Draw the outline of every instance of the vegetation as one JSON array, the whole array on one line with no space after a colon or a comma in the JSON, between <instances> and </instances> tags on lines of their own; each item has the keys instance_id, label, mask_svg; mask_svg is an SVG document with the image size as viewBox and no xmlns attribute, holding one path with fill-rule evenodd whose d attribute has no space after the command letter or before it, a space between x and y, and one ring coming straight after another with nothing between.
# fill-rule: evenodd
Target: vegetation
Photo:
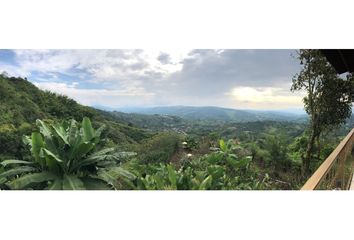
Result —
<instances>
[{"instance_id":1,"label":"vegetation","mask_svg":"<svg viewBox=\"0 0 354 240\"><path fill-rule=\"evenodd\" d=\"M298 115L294 114L275 111L262 111L240 110L226 108L216 107L208 107L176 106L171 106L167 107L160 107L140 109L134 110L139 113L146 114L151 114L164 117L178 117L183 119L194 120L200 120L207 119L220 122L243 122L266 121L264 120L273 121L286 121L290 119L295 121L298 117Z\"/></svg>"},{"instance_id":2,"label":"vegetation","mask_svg":"<svg viewBox=\"0 0 354 240\"><path fill-rule=\"evenodd\" d=\"M172 156L179 150L181 141L181 137L179 135L171 133L159 133L151 138L142 142L138 152L140 156L141 161L147 163L168 163Z\"/></svg>"},{"instance_id":3,"label":"vegetation","mask_svg":"<svg viewBox=\"0 0 354 240\"><path fill-rule=\"evenodd\" d=\"M344 85L329 69L330 77L318 76L311 92L312 100L305 98L305 105L311 119L264 112L263 113L236 111L214 108L195 108L181 107L171 110L179 112L178 116L164 115L129 114L117 112L108 112L80 105L68 97L40 90L25 79L9 77L4 75L0 75L0 189L95 189L188 190L255 189L299 189L306 179L303 174L304 168L309 172L314 171L348 132L354 122L354 118L344 119L350 112L346 106L351 98L347 89L352 79L349 75ZM303 88L314 81L308 74L315 74L311 71L303 70L294 80L294 91ZM323 86L333 89L338 86L343 90L341 94L329 92ZM311 164L307 164L308 150L311 144ZM328 102L332 97L340 100L332 103ZM154 109L161 111L167 109Z\"/></svg>"},{"instance_id":4,"label":"vegetation","mask_svg":"<svg viewBox=\"0 0 354 240\"><path fill-rule=\"evenodd\" d=\"M159 159L160 155L147 155L155 161L147 161L144 157L145 163L141 161L129 161L122 165L123 159L134 154L118 152L113 148L108 148L95 151L99 143L103 127L94 130L89 119L84 117L80 128L75 120L65 121L61 123L47 124L40 120L36 120L40 131L32 133L31 137L26 136L23 140L30 147L32 156L29 160L5 160L1 162L3 172L0 175L0 183L4 189L42 189L57 190L108 189L112 188L117 189L196 189L202 190L209 189L264 189L267 185L268 175L262 178L250 168L250 158L241 154L238 147L231 141L226 142L220 140L220 151L192 160L184 160L178 171L172 163L164 163L165 159ZM177 143L171 136L164 134L153 139L153 148L160 147L161 143L166 144L168 148ZM146 163L146 168L141 167Z\"/></svg>"},{"instance_id":5,"label":"vegetation","mask_svg":"<svg viewBox=\"0 0 354 240\"><path fill-rule=\"evenodd\" d=\"M109 189L110 185L116 187L115 183L120 175L122 178L131 177L129 173L118 167L117 163L121 160L122 154L116 152L114 148L107 148L99 151L95 151L100 140L100 136L103 129L102 127L97 130L93 129L89 118L84 118L80 128L75 120L65 121L61 124L47 124L40 120L37 120L37 124L40 129L40 133L36 132L32 133L31 137L24 137L24 142L30 147L32 156L29 160L5 160L1 162L4 172L0 174L1 183L11 189L45 189L56 190Z\"/></svg>"},{"instance_id":6,"label":"vegetation","mask_svg":"<svg viewBox=\"0 0 354 240\"><path fill-rule=\"evenodd\" d=\"M321 153L320 136L326 131L332 130L333 128L342 124L351 116L352 109L351 109L353 98L354 80L351 75L347 75L346 79L340 78L334 69L319 50L300 50L298 58L303 66L303 69L293 78L292 91L302 90L306 90L306 95L303 100L306 112L310 115L309 134L309 139L307 145L306 153L303 157L303 175L309 175L311 161L314 157L315 143L317 143L317 159L320 158Z\"/></svg>"},{"instance_id":7,"label":"vegetation","mask_svg":"<svg viewBox=\"0 0 354 240\"><path fill-rule=\"evenodd\" d=\"M245 156L239 155L237 146L230 141L226 143L222 139L220 142L220 151L190 160L186 159L183 160L181 167L177 168L172 164L165 164L153 165L149 164L143 167L143 171L137 171L134 165L127 166L137 175L136 185L136 189L156 190L161 189L168 190L210 190L233 189L244 189L248 190L255 189L266 189L270 187L269 176L260 174L251 167L251 159Z\"/></svg>"},{"instance_id":8,"label":"vegetation","mask_svg":"<svg viewBox=\"0 0 354 240\"><path fill-rule=\"evenodd\" d=\"M121 146L137 143L151 136L151 134L141 128L129 126L128 123L120 122L108 117L95 109L83 106L77 103L73 100L65 96L59 95L46 91L42 91L25 79L4 76L0 74L0 159L10 158L22 158L26 157L27 152L22 141L22 136L31 134L34 131L38 131L38 127L35 124L36 119L41 119L49 122L73 119L80 121L85 117L92 119L96 127L103 125L107 126L103 133L104 141L110 141L114 145L119 144Z\"/></svg>"}]
</instances>

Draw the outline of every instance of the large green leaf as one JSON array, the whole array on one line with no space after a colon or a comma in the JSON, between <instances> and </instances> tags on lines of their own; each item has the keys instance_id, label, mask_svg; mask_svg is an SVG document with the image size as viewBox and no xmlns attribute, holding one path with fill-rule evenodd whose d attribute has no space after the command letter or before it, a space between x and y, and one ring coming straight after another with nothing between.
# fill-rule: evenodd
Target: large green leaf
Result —
<instances>
[{"instance_id":1,"label":"large green leaf","mask_svg":"<svg viewBox=\"0 0 354 240\"><path fill-rule=\"evenodd\" d=\"M212 165L207 167L207 172L208 170L209 175L213 176L214 179L218 179L224 176L225 172L225 170L222 166L218 165Z\"/></svg>"},{"instance_id":2,"label":"large green leaf","mask_svg":"<svg viewBox=\"0 0 354 240\"><path fill-rule=\"evenodd\" d=\"M58 177L57 176L50 172L41 172L39 173L27 174L8 183L7 186L12 189L23 189L29 185L35 183L39 183L47 181L56 179Z\"/></svg>"},{"instance_id":3,"label":"large green leaf","mask_svg":"<svg viewBox=\"0 0 354 240\"><path fill-rule=\"evenodd\" d=\"M211 164L216 164L222 160L224 156L224 154L220 152L216 152L218 153L213 153L209 154L207 158L205 159Z\"/></svg>"},{"instance_id":4,"label":"large green leaf","mask_svg":"<svg viewBox=\"0 0 354 240\"><path fill-rule=\"evenodd\" d=\"M249 165L250 159L245 158L238 160L232 157L227 157L226 159L229 164L235 168L237 168L238 169L247 167L248 163Z\"/></svg>"},{"instance_id":5,"label":"large green leaf","mask_svg":"<svg viewBox=\"0 0 354 240\"><path fill-rule=\"evenodd\" d=\"M49 156L55 160L56 161L60 163L64 161L62 160L57 156L49 150L45 148L42 149L44 153L48 156Z\"/></svg>"},{"instance_id":6,"label":"large green leaf","mask_svg":"<svg viewBox=\"0 0 354 240\"><path fill-rule=\"evenodd\" d=\"M93 128L92 127L90 119L86 117L84 117L82 123L82 127L83 131L84 141L91 141L95 136L95 132Z\"/></svg>"},{"instance_id":7,"label":"large green leaf","mask_svg":"<svg viewBox=\"0 0 354 240\"><path fill-rule=\"evenodd\" d=\"M70 146L69 155L69 159L71 160L75 158L75 155L80 145L81 144L83 143L83 139L81 135L82 134L77 134L74 139L72 144Z\"/></svg>"},{"instance_id":8,"label":"large green leaf","mask_svg":"<svg viewBox=\"0 0 354 240\"><path fill-rule=\"evenodd\" d=\"M154 175L156 176L153 176L152 180L153 178L154 182L152 184L156 186L156 189L160 189L160 190L164 189L165 185L162 177L158 175Z\"/></svg>"},{"instance_id":9,"label":"large green leaf","mask_svg":"<svg viewBox=\"0 0 354 240\"><path fill-rule=\"evenodd\" d=\"M53 128L57 134L64 143L69 145L68 138L68 136L64 128L62 127L64 126L58 125L52 125Z\"/></svg>"},{"instance_id":10,"label":"large green leaf","mask_svg":"<svg viewBox=\"0 0 354 240\"><path fill-rule=\"evenodd\" d=\"M0 184L2 184L6 182L8 180L5 178L0 178Z\"/></svg>"},{"instance_id":11,"label":"large green leaf","mask_svg":"<svg viewBox=\"0 0 354 240\"><path fill-rule=\"evenodd\" d=\"M109 168L109 172L114 173L118 176L121 176L126 178L130 180L135 180L136 178L136 176L130 172L120 167L111 167L113 168Z\"/></svg>"},{"instance_id":12,"label":"large green leaf","mask_svg":"<svg viewBox=\"0 0 354 240\"><path fill-rule=\"evenodd\" d=\"M244 168L247 167L251 160L252 159L244 158L242 160L241 158L238 162L238 166L236 167L240 168Z\"/></svg>"},{"instance_id":13,"label":"large green leaf","mask_svg":"<svg viewBox=\"0 0 354 240\"><path fill-rule=\"evenodd\" d=\"M19 166L21 167L13 168L4 172L0 174L0 178L6 177L10 177L21 174L35 171L36 169L32 167L26 166Z\"/></svg>"},{"instance_id":14,"label":"large green leaf","mask_svg":"<svg viewBox=\"0 0 354 240\"><path fill-rule=\"evenodd\" d=\"M66 175L64 176L63 185L63 190L85 190L85 188L84 184L77 176L71 175Z\"/></svg>"},{"instance_id":15,"label":"large green leaf","mask_svg":"<svg viewBox=\"0 0 354 240\"><path fill-rule=\"evenodd\" d=\"M31 162L22 160L5 160L0 163L3 167L9 166L7 165L18 164L32 165L35 163Z\"/></svg>"},{"instance_id":16,"label":"large green leaf","mask_svg":"<svg viewBox=\"0 0 354 240\"><path fill-rule=\"evenodd\" d=\"M78 145L75 149L72 154L71 159L78 159L84 156L90 152L95 146L95 144L90 142L85 142Z\"/></svg>"},{"instance_id":17,"label":"large green leaf","mask_svg":"<svg viewBox=\"0 0 354 240\"><path fill-rule=\"evenodd\" d=\"M225 141L224 140L220 140L219 142L220 148L223 152L226 152L227 151L227 147Z\"/></svg>"},{"instance_id":18,"label":"large green leaf","mask_svg":"<svg viewBox=\"0 0 354 240\"><path fill-rule=\"evenodd\" d=\"M43 151L45 156L46 165L51 172L59 173L60 169L60 167L59 165L63 166L65 169L65 165L63 164L63 160L62 160L57 156L53 153L47 149L46 148L42 148Z\"/></svg>"},{"instance_id":19,"label":"large green leaf","mask_svg":"<svg viewBox=\"0 0 354 240\"><path fill-rule=\"evenodd\" d=\"M171 184L171 186L175 189L177 189L177 174L173 167L170 165L167 166L169 180Z\"/></svg>"},{"instance_id":20,"label":"large green leaf","mask_svg":"<svg viewBox=\"0 0 354 240\"><path fill-rule=\"evenodd\" d=\"M106 126L104 125L100 126L96 131L96 134L95 132L96 137L100 137L101 133L102 133Z\"/></svg>"},{"instance_id":21,"label":"large green leaf","mask_svg":"<svg viewBox=\"0 0 354 240\"><path fill-rule=\"evenodd\" d=\"M28 136L23 136L22 138L22 142L23 142L25 146L30 146L31 144L31 138Z\"/></svg>"},{"instance_id":22,"label":"large green leaf","mask_svg":"<svg viewBox=\"0 0 354 240\"><path fill-rule=\"evenodd\" d=\"M50 127L41 120L37 119L36 122L37 126L40 128L40 132L42 133L44 137L51 137L51 132Z\"/></svg>"},{"instance_id":23,"label":"large green leaf","mask_svg":"<svg viewBox=\"0 0 354 240\"><path fill-rule=\"evenodd\" d=\"M37 132L33 132L35 133L32 133L32 153L34 157L36 162L37 162L42 166L44 166L44 162L42 158L41 160L40 153L42 147L43 149L44 145L43 138L41 134Z\"/></svg>"},{"instance_id":24,"label":"large green leaf","mask_svg":"<svg viewBox=\"0 0 354 240\"><path fill-rule=\"evenodd\" d=\"M100 157L107 154L112 152L115 151L115 148L105 148L92 154L90 157L94 158L95 157Z\"/></svg>"},{"instance_id":25,"label":"large green leaf","mask_svg":"<svg viewBox=\"0 0 354 240\"><path fill-rule=\"evenodd\" d=\"M56 154L58 153L58 147L56 144L56 143L53 138L54 134L52 132L52 128L42 121L41 120L37 120L36 123L37 125L40 129L40 131L44 138L45 146L45 147L53 153Z\"/></svg>"},{"instance_id":26,"label":"large green leaf","mask_svg":"<svg viewBox=\"0 0 354 240\"><path fill-rule=\"evenodd\" d=\"M70 123L70 126L68 132L68 141L70 146L73 147L78 136L79 136L78 134L78 130L77 123L73 118Z\"/></svg>"},{"instance_id":27,"label":"large green leaf","mask_svg":"<svg viewBox=\"0 0 354 240\"><path fill-rule=\"evenodd\" d=\"M114 174L106 170L99 170L97 174L99 178L107 182L108 183L113 185L116 180L117 180L117 176Z\"/></svg>"},{"instance_id":28,"label":"large green leaf","mask_svg":"<svg viewBox=\"0 0 354 240\"><path fill-rule=\"evenodd\" d=\"M239 167L239 161L232 157L228 157L230 156L226 157L227 164L228 162L232 167L237 168Z\"/></svg>"},{"instance_id":29,"label":"large green leaf","mask_svg":"<svg viewBox=\"0 0 354 240\"><path fill-rule=\"evenodd\" d=\"M81 167L90 165L103 161L114 161L119 160L119 154L108 154L111 152L115 150L115 148L107 148L95 153L94 153L87 158L76 163L74 167L72 168L75 169L75 170Z\"/></svg>"},{"instance_id":30,"label":"large green leaf","mask_svg":"<svg viewBox=\"0 0 354 240\"><path fill-rule=\"evenodd\" d=\"M128 171L120 167L111 167L113 168L105 169L100 169L97 174L99 178L114 186L116 186L116 182L120 179L122 180L131 187L134 188L134 186L131 181L135 180L136 178L136 176Z\"/></svg>"},{"instance_id":31,"label":"large green leaf","mask_svg":"<svg viewBox=\"0 0 354 240\"><path fill-rule=\"evenodd\" d=\"M104 181L100 179L92 178L90 178L86 177L88 178L84 178L80 179L82 180L84 184L86 189L89 190L112 190L112 188Z\"/></svg>"},{"instance_id":32,"label":"large green leaf","mask_svg":"<svg viewBox=\"0 0 354 240\"><path fill-rule=\"evenodd\" d=\"M199 187L199 190L205 190L209 188L210 188L212 181L212 177L210 174L209 176L205 178L202 182Z\"/></svg>"},{"instance_id":33,"label":"large green leaf","mask_svg":"<svg viewBox=\"0 0 354 240\"><path fill-rule=\"evenodd\" d=\"M49 185L47 189L50 190L62 190L63 182L63 180L61 179L57 179L55 180Z\"/></svg>"}]
</instances>

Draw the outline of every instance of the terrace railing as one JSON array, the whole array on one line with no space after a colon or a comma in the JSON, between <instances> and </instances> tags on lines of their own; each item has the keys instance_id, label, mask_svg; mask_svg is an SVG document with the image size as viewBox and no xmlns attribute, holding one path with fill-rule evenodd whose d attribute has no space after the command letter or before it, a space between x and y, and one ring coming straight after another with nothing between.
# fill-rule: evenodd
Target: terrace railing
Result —
<instances>
[{"instance_id":1,"label":"terrace railing","mask_svg":"<svg viewBox=\"0 0 354 240\"><path fill-rule=\"evenodd\" d=\"M352 179L353 173L353 162L354 158L352 153L354 144L354 127L350 132L340 143L336 148L321 165L311 177L307 181L301 190L349 190Z\"/></svg>"}]
</instances>

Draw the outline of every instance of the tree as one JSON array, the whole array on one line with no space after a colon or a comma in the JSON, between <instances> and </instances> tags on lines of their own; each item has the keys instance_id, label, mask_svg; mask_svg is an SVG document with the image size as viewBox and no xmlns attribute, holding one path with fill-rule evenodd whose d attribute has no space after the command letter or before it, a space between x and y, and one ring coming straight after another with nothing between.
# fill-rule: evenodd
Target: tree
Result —
<instances>
[{"instance_id":1,"label":"tree","mask_svg":"<svg viewBox=\"0 0 354 240\"><path fill-rule=\"evenodd\" d=\"M284 136L283 136L279 134L266 134L265 137L265 150L267 150L269 154L270 158L270 163L272 167L274 167L275 172L279 172L281 170L286 170L290 169L291 165L291 162L288 156L288 151L287 144L286 144Z\"/></svg>"},{"instance_id":2,"label":"tree","mask_svg":"<svg viewBox=\"0 0 354 240\"><path fill-rule=\"evenodd\" d=\"M10 75L5 71L3 71L0 75L0 76L5 78L9 78Z\"/></svg>"},{"instance_id":3,"label":"tree","mask_svg":"<svg viewBox=\"0 0 354 240\"><path fill-rule=\"evenodd\" d=\"M304 90L306 95L303 99L305 110L310 116L309 134L309 138L305 154L303 158L302 171L304 177L310 173L311 162L312 161L316 143L318 151L316 155L320 155L321 149L319 145L319 141L321 134L325 131L330 131L335 127L343 123L350 117L351 113L352 93L354 88L352 75L347 75L346 79L341 78L319 50L300 50L298 53L298 58L303 67L300 72L293 77L292 91L299 91Z\"/></svg>"}]
</instances>

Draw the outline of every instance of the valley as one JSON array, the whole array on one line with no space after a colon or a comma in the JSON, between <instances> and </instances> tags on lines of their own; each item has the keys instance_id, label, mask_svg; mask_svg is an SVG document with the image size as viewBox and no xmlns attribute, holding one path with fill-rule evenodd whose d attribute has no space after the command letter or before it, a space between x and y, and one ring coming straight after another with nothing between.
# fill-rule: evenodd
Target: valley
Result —
<instances>
[{"instance_id":1,"label":"valley","mask_svg":"<svg viewBox=\"0 0 354 240\"><path fill-rule=\"evenodd\" d=\"M78 187L91 189L92 185L84 183L87 177L98 174L94 179L99 186L103 186L101 180L106 182L105 188L112 189L272 189L299 189L305 180L301 175L301 159L306 147L306 133L307 117L299 114L277 112L237 110L213 107L163 107L141 110L137 113L126 113L115 111L105 111L81 105L68 97L40 90L26 79L0 76L0 161L5 162L9 159L32 161L35 145L33 134L40 131L45 140L44 126L38 124L39 119L45 123L45 128L52 129L52 138L56 138L57 148L50 150L57 159L65 159L66 153L59 153L65 134L70 134L69 122L74 120L78 127L83 127L84 121L92 123L92 129L102 128L102 132L90 150L82 157L89 158L96 151L101 152L110 149L109 153L95 168L89 167L73 173L77 178ZM337 135L330 134L323 139L323 151L311 168L314 169L326 158L349 128L344 125L336 133ZM18 175L8 174L9 169L5 163L0 169L1 188L7 189L16 186L10 183L16 180ZM24 188L42 189L46 184L37 184L29 182ZM22 140L25 135L30 137L29 143ZM54 187L54 182L48 180L48 187ZM45 153L38 153L45 158ZM104 171L103 166L110 167ZM62 129L60 135L57 129ZM111 159L108 163L106 159ZM60 186L64 186L62 181Z\"/></svg>"}]
</instances>

